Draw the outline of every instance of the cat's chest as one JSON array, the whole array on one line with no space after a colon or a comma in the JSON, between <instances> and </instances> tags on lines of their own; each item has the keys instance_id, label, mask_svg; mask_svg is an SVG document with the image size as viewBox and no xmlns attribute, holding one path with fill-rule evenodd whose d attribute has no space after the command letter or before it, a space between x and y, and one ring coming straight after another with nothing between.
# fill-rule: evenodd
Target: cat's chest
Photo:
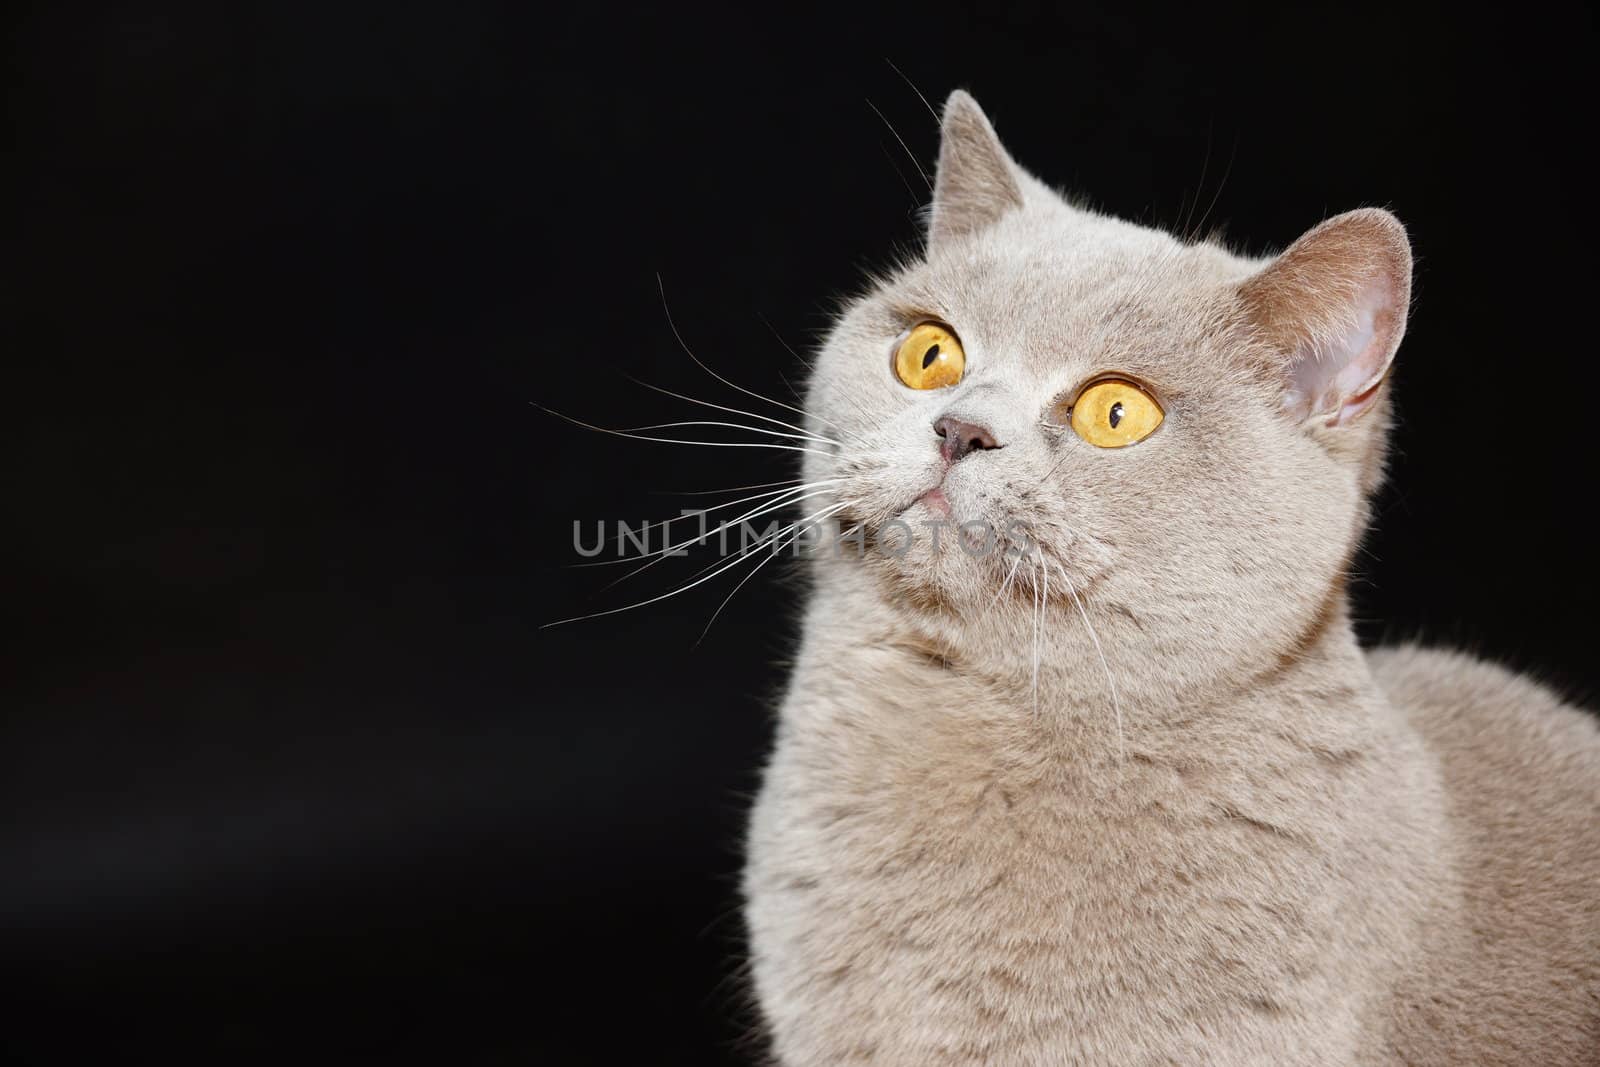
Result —
<instances>
[{"instance_id":1,"label":"cat's chest","mask_svg":"<svg viewBox=\"0 0 1600 1067\"><path fill-rule=\"evenodd\" d=\"M812 912L819 927L834 927L838 936L902 944L989 945L1028 957L1051 955L1085 964L1147 958L1150 966L1167 965L1184 955L1187 938L1216 943L1235 935L1261 937L1269 926L1304 928L1315 899L1296 889L1323 860L1317 840L1276 813L1269 818L1255 810L1262 791L1248 782L1189 774L1131 756L1113 769L1083 769L1042 759L1011 759L940 738L926 746L888 745L870 753L848 753L793 738L769 770L769 802L781 811L782 830L768 841L772 871L782 870L799 907Z\"/></svg>"},{"instance_id":2,"label":"cat's chest","mask_svg":"<svg viewBox=\"0 0 1600 1067\"><path fill-rule=\"evenodd\" d=\"M1117 766L1114 779L1006 744L978 746L971 737L929 735L922 743L882 729L851 747L837 736L788 735L770 767L752 829L749 881L752 933L779 973L805 977L797 989L819 1011L840 1011L865 1027L870 1019L909 1013L929 1023L997 1014L1022 1029L1085 1028L1118 1005L1180 1017L1253 1002L1268 1010L1310 970L1330 919L1316 872L1324 863L1318 843L1287 825L1270 824L1241 809L1239 783L1206 779L1131 757Z\"/></svg>"}]
</instances>

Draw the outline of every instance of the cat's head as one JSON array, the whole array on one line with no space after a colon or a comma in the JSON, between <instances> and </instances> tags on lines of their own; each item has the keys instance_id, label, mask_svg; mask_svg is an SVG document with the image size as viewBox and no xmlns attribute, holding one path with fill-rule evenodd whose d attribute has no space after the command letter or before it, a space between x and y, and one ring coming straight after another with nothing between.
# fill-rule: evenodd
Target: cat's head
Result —
<instances>
[{"instance_id":1,"label":"cat's head","mask_svg":"<svg viewBox=\"0 0 1600 1067\"><path fill-rule=\"evenodd\" d=\"M1143 643L1211 641L1221 662L1291 642L1338 596L1380 474L1388 413L1386 377L1406 324L1412 258L1403 226L1385 210L1360 210L1326 220L1277 257L1251 260L1209 242L1191 242L1074 206L1014 164L973 98L957 91L947 102L925 254L850 303L820 350L806 401L813 428L840 441L838 449L805 457L808 480L832 479L845 523L861 523L876 544L897 550L828 557L824 567L859 569L848 580L874 582L898 608L934 619L959 641L962 627L997 625L987 609L997 597L1072 605L1072 595Z\"/></svg>"}]
</instances>

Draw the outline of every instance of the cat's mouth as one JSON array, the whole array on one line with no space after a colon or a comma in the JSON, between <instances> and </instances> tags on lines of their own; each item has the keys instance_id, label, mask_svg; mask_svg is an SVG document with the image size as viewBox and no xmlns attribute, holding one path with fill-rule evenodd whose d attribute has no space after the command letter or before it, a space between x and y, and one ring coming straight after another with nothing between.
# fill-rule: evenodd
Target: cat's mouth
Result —
<instances>
[{"instance_id":1,"label":"cat's mouth","mask_svg":"<svg viewBox=\"0 0 1600 1067\"><path fill-rule=\"evenodd\" d=\"M941 484L923 492L903 511L920 504L941 519L947 519L951 517L953 510Z\"/></svg>"}]
</instances>

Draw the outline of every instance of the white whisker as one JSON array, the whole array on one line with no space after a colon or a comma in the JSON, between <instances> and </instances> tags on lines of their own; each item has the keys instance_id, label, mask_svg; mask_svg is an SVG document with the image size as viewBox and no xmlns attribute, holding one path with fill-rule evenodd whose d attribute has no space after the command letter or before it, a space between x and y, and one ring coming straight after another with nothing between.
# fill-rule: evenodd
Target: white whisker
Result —
<instances>
[{"instance_id":1,"label":"white whisker","mask_svg":"<svg viewBox=\"0 0 1600 1067\"><path fill-rule=\"evenodd\" d=\"M715 490L701 490L693 491L679 490L655 491L655 495L686 496L696 496L715 495L752 489L761 489L779 486L793 486L804 482L804 478L795 478L763 483L757 483Z\"/></svg>"},{"instance_id":2,"label":"white whisker","mask_svg":"<svg viewBox=\"0 0 1600 1067\"><path fill-rule=\"evenodd\" d=\"M940 122L940 116L920 90L894 63L886 58L885 61L898 76L907 84L923 103L937 126Z\"/></svg>"},{"instance_id":3,"label":"white whisker","mask_svg":"<svg viewBox=\"0 0 1600 1067\"><path fill-rule=\"evenodd\" d=\"M790 488L756 494L645 525L640 529L648 535L649 531L668 528L673 524L753 501L761 500L772 503L775 498L809 489L833 485L841 479L831 479L795 485ZM730 525L755 516L758 512L754 511L737 517L692 539L651 552L642 552L638 555L572 564L573 567L596 567L636 561L642 558L666 554L687 546L701 542Z\"/></svg>"},{"instance_id":4,"label":"white whisker","mask_svg":"<svg viewBox=\"0 0 1600 1067\"><path fill-rule=\"evenodd\" d=\"M713 536L719 536L726 531L755 518L781 510L793 504L831 492L832 488L823 488L818 490L771 501L748 512L722 523L703 534L640 556L610 562L634 562L642 558L649 560L634 570L630 571L609 583L605 588L609 588L646 570L675 553L694 544L703 543Z\"/></svg>"},{"instance_id":5,"label":"white whisker","mask_svg":"<svg viewBox=\"0 0 1600 1067\"><path fill-rule=\"evenodd\" d=\"M689 347L683 338L675 323L666 300L663 281L659 273L657 275L658 289L667 321L677 343L693 362L721 383L737 391L766 403L807 416L808 414L804 409L778 401L737 384L724 377L700 359Z\"/></svg>"},{"instance_id":6,"label":"white whisker","mask_svg":"<svg viewBox=\"0 0 1600 1067\"><path fill-rule=\"evenodd\" d=\"M541 629L607 616L651 605L671 598L707 582L746 559L754 552L773 540L777 535L773 537L764 538L749 549L705 575L661 595L624 606L559 620L541 625ZM829 509L825 508L800 522L811 521Z\"/></svg>"},{"instance_id":7,"label":"white whisker","mask_svg":"<svg viewBox=\"0 0 1600 1067\"><path fill-rule=\"evenodd\" d=\"M624 428L624 432L694 427L715 427L739 429L755 433L832 445L838 444L832 440L805 433L793 433L727 422L704 420L687 420L682 421L644 425Z\"/></svg>"},{"instance_id":8,"label":"white whisker","mask_svg":"<svg viewBox=\"0 0 1600 1067\"><path fill-rule=\"evenodd\" d=\"M762 321L772 335L789 353L792 357L814 374L815 370L814 366L797 351L779 334L774 326L763 316ZM816 413L812 412L807 415L837 430L846 436L858 442L862 440L861 436L850 431L838 424ZM846 394L860 413L862 409L850 394Z\"/></svg>"},{"instance_id":9,"label":"white whisker","mask_svg":"<svg viewBox=\"0 0 1600 1067\"><path fill-rule=\"evenodd\" d=\"M868 105L889 130L904 151L927 188L927 192L932 195L934 191L933 183L922 169L920 162L903 139L884 114L869 99L865 99Z\"/></svg>"},{"instance_id":10,"label":"white whisker","mask_svg":"<svg viewBox=\"0 0 1600 1067\"><path fill-rule=\"evenodd\" d=\"M645 388L694 404L752 418L804 434L821 443L840 445L839 441L804 430L804 428L779 419L693 397L657 386L626 374L631 381Z\"/></svg>"},{"instance_id":11,"label":"white whisker","mask_svg":"<svg viewBox=\"0 0 1600 1067\"><path fill-rule=\"evenodd\" d=\"M758 550L797 526L816 519L830 508L823 508L818 512L789 524L776 531L763 532L758 539L746 548L741 541L741 556L748 556L750 551ZM714 561L690 577L695 577L706 572L716 565ZM848 506L848 502L844 502L844 506Z\"/></svg>"},{"instance_id":12,"label":"white whisker","mask_svg":"<svg viewBox=\"0 0 1600 1067\"><path fill-rule=\"evenodd\" d=\"M1002 598L1014 579L1023 557L1023 553L1019 552L1012 566L995 595L985 609L985 614L992 609Z\"/></svg>"},{"instance_id":13,"label":"white whisker","mask_svg":"<svg viewBox=\"0 0 1600 1067\"><path fill-rule=\"evenodd\" d=\"M797 402L803 404L804 399L785 373L780 368L777 372L786 389Z\"/></svg>"},{"instance_id":14,"label":"white whisker","mask_svg":"<svg viewBox=\"0 0 1600 1067\"><path fill-rule=\"evenodd\" d=\"M1113 705L1118 742L1119 762L1124 762L1126 757L1123 726L1123 716L1114 678L1099 640L1082 601L1064 568L1058 565L1062 578L1067 584L1070 593L1098 655L1109 687Z\"/></svg>"},{"instance_id":15,"label":"white whisker","mask_svg":"<svg viewBox=\"0 0 1600 1067\"><path fill-rule=\"evenodd\" d=\"M1034 630L1032 684L1033 712L1037 716L1038 711L1038 684L1041 654L1040 648L1043 608L1039 596L1040 586L1037 579L1041 569L1037 560L1034 567L1035 578L1033 594L1034 611L1033 616Z\"/></svg>"},{"instance_id":16,"label":"white whisker","mask_svg":"<svg viewBox=\"0 0 1600 1067\"><path fill-rule=\"evenodd\" d=\"M1041 577L1040 600L1040 630L1041 636L1044 628L1045 616L1049 601L1048 580L1049 569L1047 563L1040 568ZM1037 643L1043 638L1036 638L1036 646L1034 680L1034 692L1035 714L1038 710L1038 677L1040 656Z\"/></svg>"},{"instance_id":17,"label":"white whisker","mask_svg":"<svg viewBox=\"0 0 1600 1067\"><path fill-rule=\"evenodd\" d=\"M721 612L746 583L777 556L781 550L796 540L809 522L822 520L849 506L849 501L837 503L817 512L813 518L803 519L787 528L793 533L788 542L781 546L776 545L776 538L773 539L774 549L767 558L761 561L742 579L719 605L710 618L695 643L698 647Z\"/></svg>"},{"instance_id":18,"label":"white whisker","mask_svg":"<svg viewBox=\"0 0 1600 1067\"><path fill-rule=\"evenodd\" d=\"M584 428L603 433L646 442L732 448L759 448L817 454L831 457L833 453L801 446L763 442L719 442L664 438L640 435L621 430L601 426L583 421L533 402L536 406L550 414Z\"/></svg>"}]
</instances>

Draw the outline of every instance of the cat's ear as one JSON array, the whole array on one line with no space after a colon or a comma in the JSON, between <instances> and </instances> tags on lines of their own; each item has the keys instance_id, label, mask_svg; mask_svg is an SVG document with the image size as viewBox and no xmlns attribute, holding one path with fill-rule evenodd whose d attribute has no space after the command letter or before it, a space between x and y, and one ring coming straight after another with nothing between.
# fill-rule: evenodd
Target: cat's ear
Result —
<instances>
[{"instance_id":1,"label":"cat's ear","mask_svg":"<svg viewBox=\"0 0 1600 1067\"><path fill-rule=\"evenodd\" d=\"M1410 296L1412 256L1404 226L1390 213L1379 209L1363 209L1336 216L1313 228L1242 285L1241 293L1255 328L1273 349L1283 384L1284 410L1297 419L1317 419L1332 427L1350 422L1373 406L1404 332Z\"/></svg>"},{"instance_id":2,"label":"cat's ear","mask_svg":"<svg viewBox=\"0 0 1600 1067\"><path fill-rule=\"evenodd\" d=\"M963 90L956 90L946 99L941 126L941 143L929 227L929 246L982 229L1023 204L1022 174L1001 144L991 124L975 100Z\"/></svg>"}]
</instances>

